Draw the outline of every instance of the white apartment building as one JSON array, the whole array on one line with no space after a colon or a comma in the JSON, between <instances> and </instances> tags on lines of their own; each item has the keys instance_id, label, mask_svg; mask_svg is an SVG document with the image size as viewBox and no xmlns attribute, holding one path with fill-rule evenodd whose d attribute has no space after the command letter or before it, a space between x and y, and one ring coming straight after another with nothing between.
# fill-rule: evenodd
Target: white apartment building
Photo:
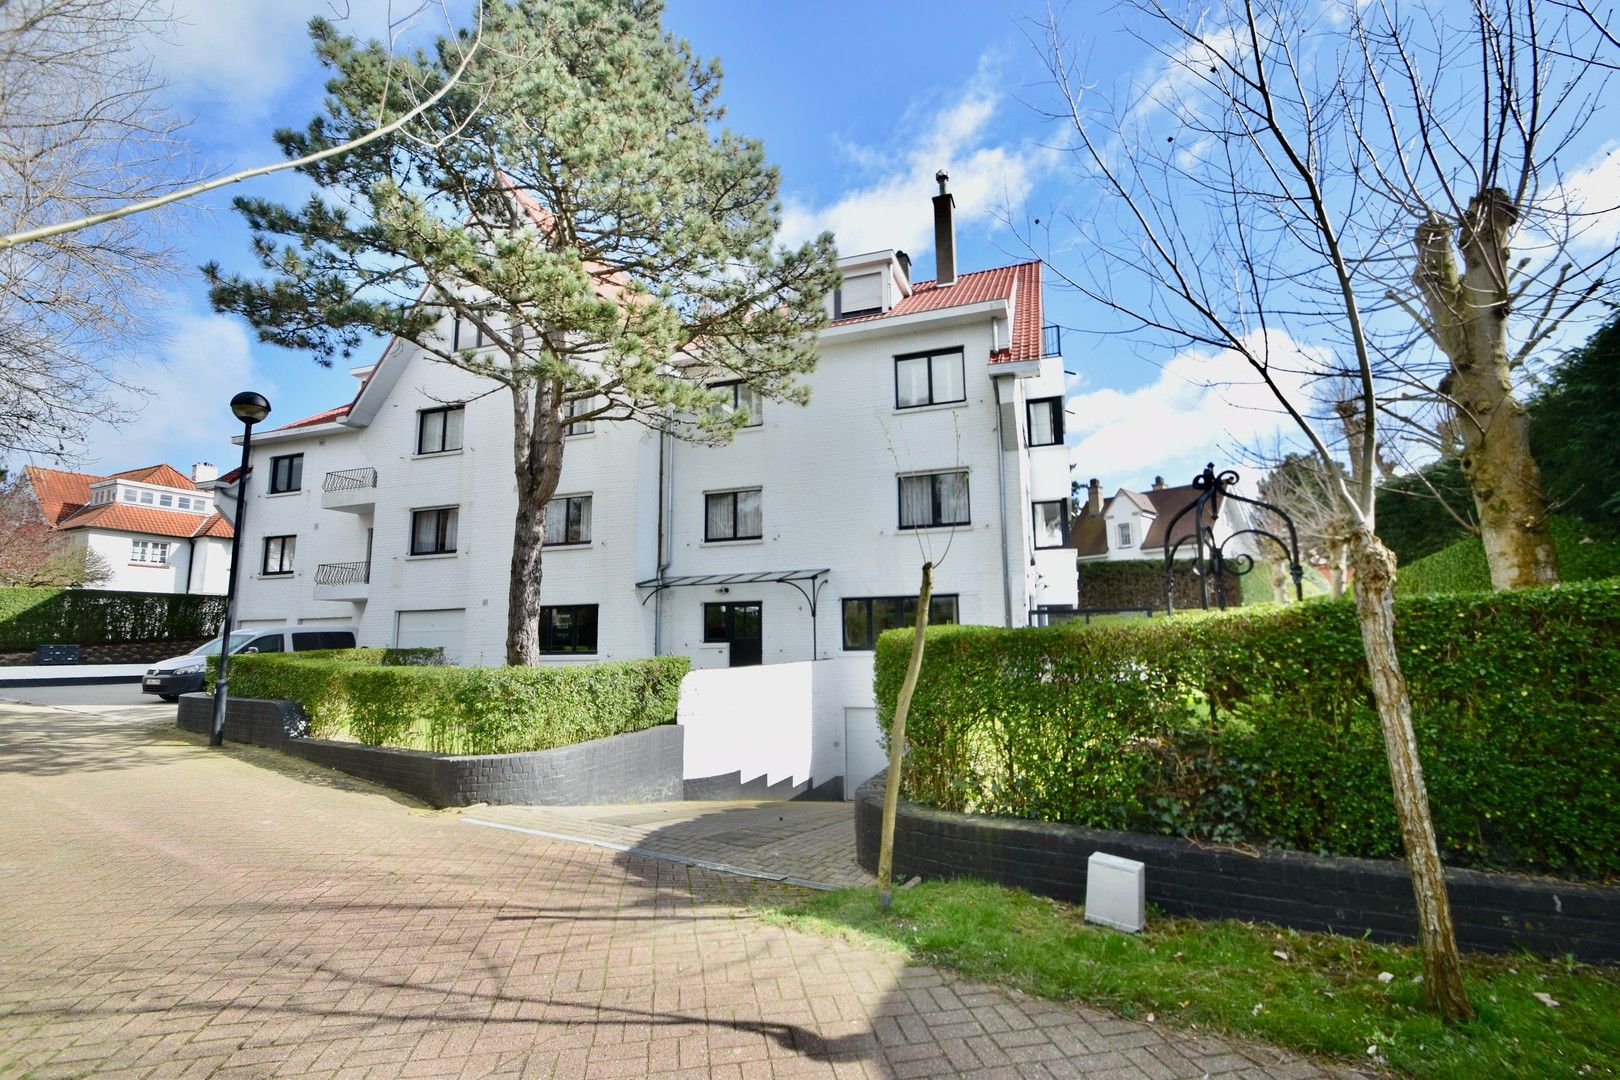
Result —
<instances>
[{"instance_id":1,"label":"white apartment building","mask_svg":"<svg viewBox=\"0 0 1620 1080\"><path fill-rule=\"evenodd\" d=\"M699 668L799 661L869 653L876 631L911 622L923 558L936 561L934 620L1021 627L1036 607L1076 604L1075 553L1068 540L1069 461L1063 437L1064 379L1054 335L1043 334L1041 264L1030 262L957 276L947 241L936 281L911 282L907 255L890 249L844 258L806 407L760 401L740 383L732 391L751 419L728 445L699 447L624 421L580 425L567 436L561 483L547 516L541 636L547 658L559 662L687 654ZM375 366L354 369L361 389L346 405L255 435L242 554L239 618L243 624L353 622L366 645L441 645L460 664L504 663L508 572L515 509L509 396L471 374L435 361L407 342L394 341ZM935 197L937 231L949 242L951 196Z\"/></svg>"}]
</instances>

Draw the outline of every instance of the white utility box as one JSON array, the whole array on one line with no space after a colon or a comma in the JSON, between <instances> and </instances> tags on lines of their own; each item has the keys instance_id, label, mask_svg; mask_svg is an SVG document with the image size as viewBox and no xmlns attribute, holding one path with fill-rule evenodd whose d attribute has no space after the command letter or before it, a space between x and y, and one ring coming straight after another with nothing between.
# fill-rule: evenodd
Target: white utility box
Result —
<instances>
[{"instance_id":1,"label":"white utility box","mask_svg":"<svg viewBox=\"0 0 1620 1080\"><path fill-rule=\"evenodd\" d=\"M1084 909L1084 920L1131 933L1139 932L1145 925L1145 867L1143 863L1096 851L1088 861L1087 885Z\"/></svg>"}]
</instances>

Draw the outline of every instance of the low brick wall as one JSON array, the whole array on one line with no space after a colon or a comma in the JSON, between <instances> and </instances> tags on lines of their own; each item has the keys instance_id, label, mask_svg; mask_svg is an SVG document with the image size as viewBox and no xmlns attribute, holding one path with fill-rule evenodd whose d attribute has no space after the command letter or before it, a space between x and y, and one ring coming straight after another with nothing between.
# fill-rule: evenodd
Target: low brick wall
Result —
<instances>
[{"instance_id":1,"label":"low brick wall","mask_svg":"<svg viewBox=\"0 0 1620 1080\"><path fill-rule=\"evenodd\" d=\"M894 858L895 878L978 877L1079 904L1084 900L1087 858L1097 850L1145 863L1147 900L1168 914L1261 921L1296 928L1406 942L1415 941L1417 925L1408 873L1400 861L1324 857L1294 852L1247 852L1168 837L1109 831L1062 824L943 812L902 800L897 814ZM1620 888L1448 868L1448 887L1459 944L1466 949L1496 952L1523 950L1554 956L1568 954L1589 962L1620 962ZM878 858L884 776L864 784L856 793L857 862L874 873Z\"/></svg>"},{"instance_id":2,"label":"low brick wall","mask_svg":"<svg viewBox=\"0 0 1620 1080\"><path fill-rule=\"evenodd\" d=\"M679 800L682 796L683 730L675 724L549 750L505 755L446 755L303 737L307 723L301 709L293 702L232 698L227 712L226 739L270 747L414 796L436 807L481 804L562 805ZM190 693L182 696L176 724L189 731L207 735L212 724L212 697Z\"/></svg>"}]
</instances>

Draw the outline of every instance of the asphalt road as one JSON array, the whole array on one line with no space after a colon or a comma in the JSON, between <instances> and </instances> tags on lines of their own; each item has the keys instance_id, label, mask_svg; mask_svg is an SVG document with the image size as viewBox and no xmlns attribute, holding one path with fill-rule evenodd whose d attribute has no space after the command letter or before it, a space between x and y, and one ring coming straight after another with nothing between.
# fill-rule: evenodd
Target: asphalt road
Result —
<instances>
[{"instance_id":1,"label":"asphalt road","mask_svg":"<svg viewBox=\"0 0 1620 1080\"><path fill-rule=\"evenodd\" d=\"M71 686L11 687L0 685L0 701L12 701L30 704L57 706L165 705L156 695L143 694L138 683L126 683Z\"/></svg>"}]
</instances>

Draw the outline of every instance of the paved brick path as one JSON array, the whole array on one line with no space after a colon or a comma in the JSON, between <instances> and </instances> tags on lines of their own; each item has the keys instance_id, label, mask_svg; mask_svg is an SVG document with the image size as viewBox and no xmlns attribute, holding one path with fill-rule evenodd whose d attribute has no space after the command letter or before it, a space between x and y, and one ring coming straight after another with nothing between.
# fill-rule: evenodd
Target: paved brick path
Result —
<instances>
[{"instance_id":1,"label":"paved brick path","mask_svg":"<svg viewBox=\"0 0 1620 1080\"><path fill-rule=\"evenodd\" d=\"M464 811L468 820L488 822L659 854L705 861L781 878L843 886L873 885L875 879L855 862L853 804L842 802L737 801L733 802L682 801L628 806L532 807L479 807Z\"/></svg>"},{"instance_id":2,"label":"paved brick path","mask_svg":"<svg viewBox=\"0 0 1620 1080\"><path fill-rule=\"evenodd\" d=\"M0 705L0 1075L147 1077L678 1077L925 1076L1291 1077L1323 1075L1308 1063L964 983L885 951L798 933L754 919L739 904L777 885L493 829L407 805L356 782L259 750L212 751L137 708L88 714Z\"/></svg>"}]
</instances>

